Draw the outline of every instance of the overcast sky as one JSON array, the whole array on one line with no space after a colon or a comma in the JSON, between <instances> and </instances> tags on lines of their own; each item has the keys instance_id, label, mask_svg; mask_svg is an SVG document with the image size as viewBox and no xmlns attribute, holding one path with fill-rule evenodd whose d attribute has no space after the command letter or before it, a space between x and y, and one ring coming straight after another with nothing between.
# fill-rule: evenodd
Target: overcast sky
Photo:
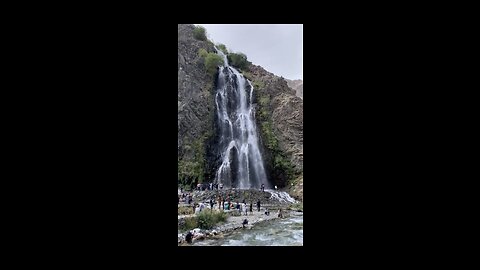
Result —
<instances>
[{"instance_id":1,"label":"overcast sky","mask_svg":"<svg viewBox=\"0 0 480 270\"><path fill-rule=\"evenodd\" d=\"M254 64L259 65L276 75L292 80L297 79L303 79L303 24L195 24L206 27L208 38L216 43L221 43L225 44L229 51L237 52L241 52L247 55L248 60Z\"/></svg>"}]
</instances>

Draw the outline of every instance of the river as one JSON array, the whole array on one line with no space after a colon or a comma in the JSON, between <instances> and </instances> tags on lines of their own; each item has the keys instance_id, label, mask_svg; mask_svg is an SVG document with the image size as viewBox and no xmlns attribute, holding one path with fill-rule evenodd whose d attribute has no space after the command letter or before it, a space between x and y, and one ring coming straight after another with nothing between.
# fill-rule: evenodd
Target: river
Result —
<instances>
[{"instance_id":1,"label":"river","mask_svg":"<svg viewBox=\"0 0 480 270\"><path fill-rule=\"evenodd\" d=\"M292 213L291 216L285 219L269 221L265 223L255 225L251 230L239 230L232 233L219 240L207 240L195 242L192 246L303 246L303 213Z\"/></svg>"}]
</instances>

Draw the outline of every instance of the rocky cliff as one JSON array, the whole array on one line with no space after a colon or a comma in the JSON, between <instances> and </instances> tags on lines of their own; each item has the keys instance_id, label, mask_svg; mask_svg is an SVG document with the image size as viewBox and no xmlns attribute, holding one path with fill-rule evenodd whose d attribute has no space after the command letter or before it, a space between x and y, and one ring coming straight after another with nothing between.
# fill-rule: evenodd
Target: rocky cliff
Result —
<instances>
[{"instance_id":1,"label":"rocky cliff","mask_svg":"<svg viewBox=\"0 0 480 270\"><path fill-rule=\"evenodd\" d=\"M178 25L178 150L179 182L184 183L212 181L215 173L214 162L209 162L216 157L209 157L215 136L214 112L215 108L213 95L214 91L215 77L209 76L197 51L202 48L209 52L214 52L213 44L208 41L200 41L193 38L194 25ZM255 96L256 119L261 138L262 152L268 176L273 184L285 189L298 199L303 199L303 100L296 96L295 91L288 87L286 80L276 76L259 66L252 65L241 72L253 83Z\"/></svg>"},{"instance_id":2,"label":"rocky cliff","mask_svg":"<svg viewBox=\"0 0 480 270\"><path fill-rule=\"evenodd\" d=\"M178 27L178 154L178 177L180 182L185 184L197 181L204 182L205 174L205 152L207 140L211 135L213 127L213 114L214 110L213 95L214 79L207 72L202 59L198 52L202 48L209 52L213 52L214 48L212 42L196 40L193 36L194 25L179 24Z\"/></svg>"},{"instance_id":3,"label":"rocky cliff","mask_svg":"<svg viewBox=\"0 0 480 270\"><path fill-rule=\"evenodd\" d=\"M264 155L267 169L270 173L270 177L277 186L284 187L288 190L290 194L298 199L303 199L303 100L296 96L295 91L288 87L287 82L284 78L278 77L259 66L252 65L249 71L245 72L246 77L250 79L255 88L257 107L257 121L262 137L262 141L265 148Z\"/></svg>"},{"instance_id":4,"label":"rocky cliff","mask_svg":"<svg viewBox=\"0 0 480 270\"><path fill-rule=\"evenodd\" d=\"M301 98L302 98L303 101L303 80L290 80L286 79L288 86L292 89L296 91L296 95Z\"/></svg>"}]
</instances>

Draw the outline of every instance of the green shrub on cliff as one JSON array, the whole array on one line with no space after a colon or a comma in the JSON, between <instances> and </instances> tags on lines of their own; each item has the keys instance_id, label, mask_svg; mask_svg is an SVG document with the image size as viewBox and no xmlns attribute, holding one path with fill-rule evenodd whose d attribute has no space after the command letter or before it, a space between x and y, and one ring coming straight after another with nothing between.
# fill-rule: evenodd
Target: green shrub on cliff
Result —
<instances>
[{"instance_id":1,"label":"green shrub on cliff","mask_svg":"<svg viewBox=\"0 0 480 270\"><path fill-rule=\"evenodd\" d=\"M259 80L255 80L253 83L254 88L257 89L263 89L265 87L265 83L264 82Z\"/></svg>"},{"instance_id":2,"label":"green shrub on cliff","mask_svg":"<svg viewBox=\"0 0 480 270\"><path fill-rule=\"evenodd\" d=\"M218 43L217 48L223 52L223 53L227 55L228 53L228 51L225 45L223 44L219 44Z\"/></svg>"},{"instance_id":3,"label":"green shrub on cliff","mask_svg":"<svg viewBox=\"0 0 480 270\"><path fill-rule=\"evenodd\" d=\"M200 48L198 52L198 55L204 59L204 63L207 71L211 76L215 75L217 67L223 64L223 58L217 54L215 53L208 53L205 49L201 48Z\"/></svg>"},{"instance_id":4,"label":"green shrub on cliff","mask_svg":"<svg viewBox=\"0 0 480 270\"><path fill-rule=\"evenodd\" d=\"M200 26L195 26L195 28L193 32L193 35L195 39L204 41L207 40L206 33L206 29L204 27Z\"/></svg>"},{"instance_id":5,"label":"green shrub on cliff","mask_svg":"<svg viewBox=\"0 0 480 270\"><path fill-rule=\"evenodd\" d=\"M244 70L248 69L250 63L247 61L247 57L245 54L241 53L229 53L227 57L230 65L231 65L237 68Z\"/></svg>"},{"instance_id":6,"label":"green shrub on cliff","mask_svg":"<svg viewBox=\"0 0 480 270\"><path fill-rule=\"evenodd\" d=\"M208 53L208 54L205 58L205 66L207 70L208 73L213 76L216 72L217 67L223 64L223 60L222 57L214 53Z\"/></svg>"},{"instance_id":7,"label":"green shrub on cliff","mask_svg":"<svg viewBox=\"0 0 480 270\"><path fill-rule=\"evenodd\" d=\"M265 82L258 80L254 80L253 84L257 91L255 91L258 107L258 117L263 144L271 155L270 164L273 171L272 175L278 182L279 187L292 182L296 178L298 173L295 171L294 167L286 155L280 148L278 139L275 134L272 121L271 102L271 98L265 90Z\"/></svg>"},{"instance_id":8,"label":"green shrub on cliff","mask_svg":"<svg viewBox=\"0 0 480 270\"><path fill-rule=\"evenodd\" d=\"M208 54L208 53L204 48L200 48L198 53L200 57L201 57L205 58Z\"/></svg>"}]
</instances>

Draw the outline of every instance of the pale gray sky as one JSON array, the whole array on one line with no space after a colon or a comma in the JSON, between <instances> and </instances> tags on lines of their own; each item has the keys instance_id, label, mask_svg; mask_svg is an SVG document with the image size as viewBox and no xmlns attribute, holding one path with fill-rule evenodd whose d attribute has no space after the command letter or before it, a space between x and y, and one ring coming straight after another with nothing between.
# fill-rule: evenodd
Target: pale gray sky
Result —
<instances>
[{"instance_id":1,"label":"pale gray sky","mask_svg":"<svg viewBox=\"0 0 480 270\"><path fill-rule=\"evenodd\" d=\"M231 51L244 53L253 64L259 65L278 76L293 80L296 79L303 79L303 24L195 24L206 27L208 38L216 43L223 43Z\"/></svg>"}]
</instances>

